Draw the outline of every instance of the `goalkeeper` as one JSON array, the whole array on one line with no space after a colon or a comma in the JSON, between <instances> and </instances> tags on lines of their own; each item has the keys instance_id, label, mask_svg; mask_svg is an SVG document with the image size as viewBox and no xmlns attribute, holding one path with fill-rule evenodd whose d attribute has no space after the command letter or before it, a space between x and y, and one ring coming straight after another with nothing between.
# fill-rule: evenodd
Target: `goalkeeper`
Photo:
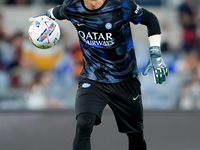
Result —
<instances>
[{"instance_id":1,"label":"goalkeeper","mask_svg":"<svg viewBox=\"0 0 200 150\"><path fill-rule=\"evenodd\" d=\"M153 69L155 84L161 84L165 81L168 74L168 69L162 58L160 47L161 33L158 19L153 13L137 5L134 0L65 0L62 5L60 5L49 10L43 14L29 19L32 23L37 17L46 16L55 19L62 20L67 19L74 25L77 30L79 40L83 55L83 68L80 74L78 87L75 106L76 116L77 122L76 127L76 131L73 144L73 150L91 150L90 138L94 125L100 125L102 113L107 104L113 111L119 132L127 134L129 142L129 150L146 150L146 143L143 134L143 112L140 82L138 78L138 72L134 47L130 25L130 21L135 24L141 24L146 26L148 30L148 34L150 45L149 51L150 57L145 70L142 72L143 76L147 76L150 70Z\"/></svg>"}]
</instances>

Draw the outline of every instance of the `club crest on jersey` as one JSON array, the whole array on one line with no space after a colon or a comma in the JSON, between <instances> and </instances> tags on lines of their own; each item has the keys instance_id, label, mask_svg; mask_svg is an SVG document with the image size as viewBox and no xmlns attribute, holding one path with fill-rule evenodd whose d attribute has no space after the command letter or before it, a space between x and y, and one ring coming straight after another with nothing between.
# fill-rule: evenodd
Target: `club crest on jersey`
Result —
<instances>
[{"instance_id":1,"label":"club crest on jersey","mask_svg":"<svg viewBox=\"0 0 200 150\"><path fill-rule=\"evenodd\" d=\"M105 26L106 29L110 30L112 28L112 24L110 23L106 23Z\"/></svg>"},{"instance_id":2,"label":"club crest on jersey","mask_svg":"<svg viewBox=\"0 0 200 150\"><path fill-rule=\"evenodd\" d=\"M87 83L83 83L82 86L83 88L87 88L91 86L91 84Z\"/></svg>"}]
</instances>

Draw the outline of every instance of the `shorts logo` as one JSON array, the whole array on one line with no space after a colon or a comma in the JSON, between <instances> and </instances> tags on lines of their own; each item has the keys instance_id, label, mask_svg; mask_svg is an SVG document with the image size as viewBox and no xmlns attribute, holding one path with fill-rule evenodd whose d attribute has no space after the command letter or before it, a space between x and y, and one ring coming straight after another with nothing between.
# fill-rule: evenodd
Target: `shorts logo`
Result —
<instances>
[{"instance_id":1,"label":"shorts logo","mask_svg":"<svg viewBox=\"0 0 200 150\"><path fill-rule=\"evenodd\" d=\"M87 83L83 83L82 87L85 88L87 88L91 86L91 84Z\"/></svg>"},{"instance_id":2,"label":"shorts logo","mask_svg":"<svg viewBox=\"0 0 200 150\"><path fill-rule=\"evenodd\" d=\"M136 97L133 97L133 99L134 101L138 99L140 95L139 93Z\"/></svg>"},{"instance_id":3,"label":"shorts logo","mask_svg":"<svg viewBox=\"0 0 200 150\"><path fill-rule=\"evenodd\" d=\"M112 24L110 23L106 23L105 26L105 28L109 30L110 29L112 28Z\"/></svg>"}]
</instances>

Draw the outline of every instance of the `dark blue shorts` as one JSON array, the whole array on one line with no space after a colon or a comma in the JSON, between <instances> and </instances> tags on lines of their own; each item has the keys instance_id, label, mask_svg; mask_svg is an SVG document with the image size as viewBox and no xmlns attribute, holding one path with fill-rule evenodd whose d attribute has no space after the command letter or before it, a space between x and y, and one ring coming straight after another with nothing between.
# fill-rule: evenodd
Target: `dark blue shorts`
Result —
<instances>
[{"instance_id":1,"label":"dark blue shorts","mask_svg":"<svg viewBox=\"0 0 200 150\"><path fill-rule=\"evenodd\" d=\"M129 133L134 132L139 132L143 131L143 109L141 95L140 81L136 78L132 78L132 79L123 82L117 83L102 83L94 81L87 79L81 79L79 80L79 84L77 92L75 108L76 112L76 116L77 116L82 113L87 112L95 113L98 118L95 124L95 125L99 125L101 122L101 117L104 109L107 104L112 110L114 114L117 124L119 132Z\"/></svg>"}]
</instances>

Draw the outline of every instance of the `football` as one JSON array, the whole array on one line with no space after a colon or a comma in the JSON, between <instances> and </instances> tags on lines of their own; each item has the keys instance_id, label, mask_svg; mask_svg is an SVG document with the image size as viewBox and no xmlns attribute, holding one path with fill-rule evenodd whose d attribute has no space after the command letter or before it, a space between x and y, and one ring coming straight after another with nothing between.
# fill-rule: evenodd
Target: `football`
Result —
<instances>
[{"instance_id":1,"label":"football","mask_svg":"<svg viewBox=\"0 0 200 150\"><path fill-rule=\"evenodd\" d=\"M49 18L44 16L45 17L40 17L36 18L36 20L32 23L31 24L28 31L28 36L31 43L38 48L43 49L47 49L53 47L55 45L56 45L60 38L60 29L57 23L53 20Z\"/></svg>"}]
</instances>

